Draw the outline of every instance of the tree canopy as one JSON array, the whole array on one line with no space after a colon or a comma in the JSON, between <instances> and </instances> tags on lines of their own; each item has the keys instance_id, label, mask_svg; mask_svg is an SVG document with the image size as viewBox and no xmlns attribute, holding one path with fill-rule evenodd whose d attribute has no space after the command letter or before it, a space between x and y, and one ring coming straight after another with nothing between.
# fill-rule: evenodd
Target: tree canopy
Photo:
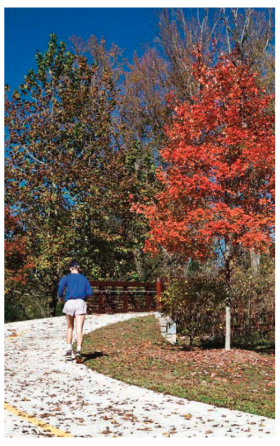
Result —
<instances>
[{"instance_id":1,"label":"tree canopy","mask_svg":"<svg viewBox=\"0 0 280 446\"><path fill-rule=\"evenodd\" d=\"M193 266L210 259L218 269L215 257L219 248L229 280L232 260L240 257L240 251L251 250L251 254L273 250L274 216L274 29L273 10L215 8L210 15L208 8L201 8L186 15L182 9L167 8L158 11L156 37L144 45L142 56L135 53L132 61L124 59L122 49L92 35L87 41L72 35L72 50L52 33L46 53L36 53L36 68L28 72L19 88L11 93L7 85L5 100L6 150L5 162L6 240L6 300L16 290L19 299L36 288L37 295L50 298L51 314L55 315L58 279L68 271L68 262L74 258L82 265L84 274L93 279L138 280L144 281L179 273L186 276ZM138 212L132 212L131 203L139 203Z\"/></svg>"}]
</instances>

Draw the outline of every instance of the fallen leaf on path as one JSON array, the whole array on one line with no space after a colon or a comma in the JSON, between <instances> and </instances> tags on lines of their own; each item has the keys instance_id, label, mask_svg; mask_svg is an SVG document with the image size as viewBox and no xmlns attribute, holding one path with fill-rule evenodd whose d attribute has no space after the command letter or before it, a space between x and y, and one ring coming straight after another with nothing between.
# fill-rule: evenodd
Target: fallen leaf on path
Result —
<instances>
[{"instance_id":1,"label":"fallen leaf on path","mask_svg":"<svg viewBox=\"0 0 280 446\"><path fill-rule=\"evenodd\" d=\"M185 419L189 420L190 419L194 416L191 414L186 414L185 417Z\"/></svg>"},{"instance_id":2,"label":"fallen leaf on path","mask_svg":"<svg viewBox=\"0 0 280 446\"><path fill-rule=\"evenodd\" d=\"M107 428L107 429L101 432L103 434L108 434L112 432Z\"/></svg>"}]
</instances>

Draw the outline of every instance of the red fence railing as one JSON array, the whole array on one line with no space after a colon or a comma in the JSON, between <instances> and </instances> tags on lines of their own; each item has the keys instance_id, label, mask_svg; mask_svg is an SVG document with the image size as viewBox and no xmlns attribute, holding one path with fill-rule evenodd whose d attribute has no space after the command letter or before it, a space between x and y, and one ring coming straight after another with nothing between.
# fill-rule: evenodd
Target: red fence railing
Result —
<instances>
[{"instance_id":1,"label":"red fence railing","mask_svg":"<svg viewBox=\"0 0 280 446\"><path fill-rule=\"evenodd\" d=\"M157 278L157 281L152 283L111 281L90 281L93 292L91 297L87 299L88 313L90 314L97 313L99 314L114 313L139 312L160 311L160 298L163 287L161 280Z\"/></svg>"}]
</instances>

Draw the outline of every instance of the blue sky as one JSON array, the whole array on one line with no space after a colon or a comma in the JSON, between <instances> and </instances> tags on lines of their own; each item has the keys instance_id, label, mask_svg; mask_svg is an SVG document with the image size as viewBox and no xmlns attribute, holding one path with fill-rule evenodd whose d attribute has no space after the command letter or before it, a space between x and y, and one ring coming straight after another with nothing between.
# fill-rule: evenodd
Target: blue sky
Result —
<instances>
[{"instance_id":1,"label":"blue sky","mask_svg":"<svg viewBox=\"0 0 280 446\"><path fill-rule=\"evenodd\" d=\"M10 85L11 91L18 87L24 81L24 77L30 69L36 67L34 56L37 50L42 52L46 51L50 34L56 34L59 41L64 41L70 49L72 47L68 37L75 35L86 40L93 34L98 38L102 36L106 38L108 48L113 41L122 49L126 49L123 56L131 60L134 51L141 55L141 44L153 38L157 21L155 11L159 12L162 8L133 7L129 8L120 7L94 8L69 8L61 7L55 8L5 7L5 83ZM186 16L197 14L196 8L183 8ZM210 8L210 18L214 12L215 8ZM200 11L203 15L203 7ZM263 8L253 8L261 10Z\"/></svg>"},{"instance_id":2,"label":"blue sky","mask_svg":"<svg viewBox=\"0 0 280 446\"><path fill-rule=\"evenodd\" d=\"M70 49L71 43L68 37L75 35L86 39L93 34L99 38L104 35L109 46L113 42L121 48L126 48L123 56L131 59L135 49L141 55L140 43L146 41L154 35L154 27L156 23L155 11L162 8L5 8L5 83L10 85L12 91L20 85L24 80L23 76L32 68L36 66L34 57L37 50L44 52L47 48L50 34L55 33L60 41L64 41Z\"/></svg>"}]
</instances>

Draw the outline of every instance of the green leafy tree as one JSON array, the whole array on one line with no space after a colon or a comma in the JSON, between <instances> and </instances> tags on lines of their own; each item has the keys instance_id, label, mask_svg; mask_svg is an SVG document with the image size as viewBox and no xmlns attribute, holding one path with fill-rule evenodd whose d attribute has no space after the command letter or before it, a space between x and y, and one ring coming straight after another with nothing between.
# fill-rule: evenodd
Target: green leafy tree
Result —
<instances>
[{"instance_id":1,"label":"green leafy tree","mask_svg":"<svg viewBox=\"0 0 280 446\"><path fill-rule=\"evenodd\" d=\"M65 264L84 242L78 233L80 216L85 212L87 203L91 206L92 212L91 219L100 218L100 195L103 185L100 173L114 157L114 152L110 145L110 116L114 106L110 82L107 75L97 76L97 67L94 63L89 65L85 57L76 55L66 50L64 42L58 43L55 34L51 36L46 54L36 53L37 71L30 70L18 90L14 91L10 99L6 95L6 125L8 131L6 165L6 202L15 212L20 212L28 242L29 259L35 264L33 279L42 291L52 296L52 312L55 313L58 280ZM80 249L79 253L84 257L88 254ZM96 187L99 193L94 193Z\"/></svg>"},{"instance_id":2,"label":"green leafy tree","mask_svg":"<svg viewBox=\"0 0 280 446\"><path fill-rule=\"evenodd\" d=\"M142 258L143 234L147 232L147 225L143 218L130 213L129 195L151 195L155 168L151 154L142 151L136 140L128 147L123 144L116 144L112 127L112 117L115 112L115 89L113 76L105 65L89 64L85 56L67 51L64 42L58 43L55 35L52 34L46 54L36 53L37 71L30 70L23 85L10 96L7 90L5 105L8 136L6 142L6 201L16 214L20 213L27 240L28 260L35 265L26 287L35 288L38 294L50 296L52 315L56 310L58 280L67 270L68 261L74 257L82 264L84 273L93 278L137 278L143 276Z\"/></svg>"}]
</instances>

